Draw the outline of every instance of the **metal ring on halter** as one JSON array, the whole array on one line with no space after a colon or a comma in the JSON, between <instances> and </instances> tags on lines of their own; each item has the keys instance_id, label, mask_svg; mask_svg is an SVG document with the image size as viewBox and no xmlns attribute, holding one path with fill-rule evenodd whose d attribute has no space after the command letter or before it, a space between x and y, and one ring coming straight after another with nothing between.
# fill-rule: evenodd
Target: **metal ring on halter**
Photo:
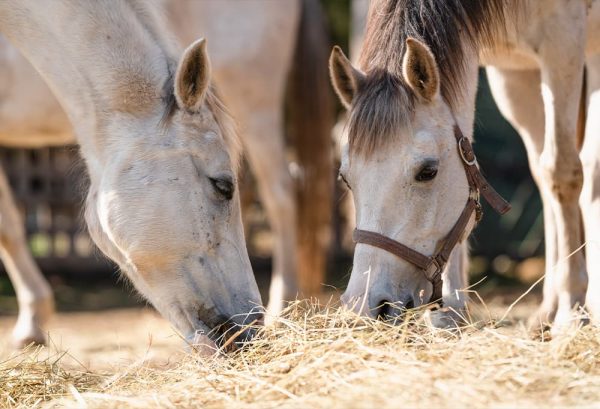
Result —
<instances>
[{"instance_id":1,"label":"metal ring on halter","mask_svg":"<svg viewBox=\"0 0 600 409\"><path fill-rule=\"evenodd\" d=\"M462 136L459 141L458 143L459 149L459 153L461 157L465 164L469 165L467 166L472 166L476 164L476 158L473 154L473 158L472 160L468 160L465 156L465 154L462 147L462 143L465 139L468 143L468 139L464 136Z\"/></svg>"}]
</instances>

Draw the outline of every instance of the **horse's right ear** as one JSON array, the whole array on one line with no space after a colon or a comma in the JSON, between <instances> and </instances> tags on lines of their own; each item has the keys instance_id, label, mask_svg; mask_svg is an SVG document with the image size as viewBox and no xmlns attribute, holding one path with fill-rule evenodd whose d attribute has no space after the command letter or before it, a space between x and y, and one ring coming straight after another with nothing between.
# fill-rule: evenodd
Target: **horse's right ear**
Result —
<instances>
[{"instance_id":1,"label":"horse's right ear","mask_svg":"<svg viewBox=\"0 0 600 409\"><path fill-rule=\"evenodd\" d=\"M334 46L329 61L329 67L331 79L335 90L344 106L349 109L353 99L357 92L360 85L364 79L364 74L360 71L354 68L339 46Z\"/></svg>"},{"instance_id":2,"label":"horse's right ear","mask_svg":"<svg viewBox=\"0 0 600 409\"><path fill-rule=\"evenodd\" d=\"M210 83L210 63L206 49L206 39L199 39L193 43L184 51L177 68L175 79L174 92L178 106L182 109L193 112L197 112L200 108L204 100L205 95Z\"/></svg>"},{"instance_id":3,"label":"horse's right ear","mask_svg":"<svg viewBox=\"0 0 600 409\"><path fill-rule=\"evenodd\" d=\"M440 75L435 58L428 46L416 39L409 37L406 41L406 51L403 60L403 76L416 95L426 102L431 102L439 92L440 86Z\"/></svg>"}]
</instances>

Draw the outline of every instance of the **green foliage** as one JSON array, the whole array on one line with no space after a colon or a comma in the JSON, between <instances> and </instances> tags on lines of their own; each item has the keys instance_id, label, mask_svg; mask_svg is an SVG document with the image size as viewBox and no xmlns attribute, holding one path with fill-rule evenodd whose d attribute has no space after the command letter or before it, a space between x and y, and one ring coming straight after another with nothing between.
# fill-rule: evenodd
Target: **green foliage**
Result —
<instances>
[{"instance_id":1,"label":"green foliage","mask_svg":"<svg viewBox=\"0 0 600 409\"><path fill-rule=\"evenodd\" d=\"M329 25L332 43L341 47L347 52L349 40L348 35L350 28L350 16L351 12L350 7L350 0L321 0L322 5L327 16Z\"/></svg>"}]
</instances>

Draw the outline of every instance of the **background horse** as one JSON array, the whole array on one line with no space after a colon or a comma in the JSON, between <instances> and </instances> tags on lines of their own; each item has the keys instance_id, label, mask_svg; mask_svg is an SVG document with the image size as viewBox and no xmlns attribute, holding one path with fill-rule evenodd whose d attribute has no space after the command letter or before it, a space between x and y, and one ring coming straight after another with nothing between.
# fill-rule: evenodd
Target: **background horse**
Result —
<instances>
[{"instance_id":1,"label":"background horse","mask_svg":"<svg viewBox=\"0 0 600 409\"><path fill-rule=\"evenodd\" d=\"M546 274L543 303L532 319L533 325L554 321L556 329L571 322L574 307L584 303L587 288L587 306L593 315L598 316L598 265L593 247L587 248L589 287L581 244L580 211L583 215L587 246L597 246L598 196L596 188L598 152L593 119L588 119L586 130L587 137L579 157L576 134L584 65L588 67L588 109L593 109L596 84L597 35L600 7L599 2L579 1L519 2L489 1L473 3L458 0L437 4L415 0L383 0L371 2L366 38L357 69L340 52L332 53L331 70L334 85L343 102L350 108L349 142L343 149L342 174L353 190L359 228L374 231L427 255L433 254L459 217L469 195L468 183L456 146L453 128L455 124L468 139L472 137L477 71L480 62L487 65L490 84L500 109L519 131L528 151L532 172L543 196L546 237ZM366 244L357 244L354 265L345 300L364 298L370 316L388 312L382 305L392 302L404 307L421 304L430 298L432 287L420 270L410 263ZM466 287L466 246L464 242L453 251L444 274L444 303L458 311L465 307L466 297L459 291ZM473 219L466 231L474 225Z\"/></svg>"},{"instance_id":2,"label":"background horse","mask_svg":"<svg viewBox=\"0 0 600 409\"><path fill-rule=\"evenodd\" d=\"M242 226L236 177L240 148L234 124L211 84L210 65L204 40L197 41L187 48L180 59L157 10L151 3L123 0L43 4L27 1L7 1L0 6L0 30L23 53L49 84L70 119L90 176L85 215L90 234L100 249L119 265L140 292L186 337L193 337L198 330L207 333L226 321L239 324L259 320L262 314L248 314L262 303L247 254ZM13 338L20 344L43 341L42 325L52 308L50 291L27 251L22 223L15 209L6 178L0 174L2 255L18 296L20 311ZM55 141L65 141L65 121L57 120L53 124L63 131ZM33 133L32 144L44 142L44 132ZM27 145L26 127L21 123L20 143ZM15 87L13 92L32 91ZM17 101L28 101L28 95Z\"/></svg>"}]
</instances>

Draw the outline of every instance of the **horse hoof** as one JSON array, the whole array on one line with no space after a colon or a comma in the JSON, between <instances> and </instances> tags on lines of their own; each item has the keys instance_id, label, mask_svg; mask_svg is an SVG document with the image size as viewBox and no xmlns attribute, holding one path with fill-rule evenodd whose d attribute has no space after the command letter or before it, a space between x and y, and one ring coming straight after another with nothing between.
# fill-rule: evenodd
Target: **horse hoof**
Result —
<instances>
[{"instance_id":1,"label":"horse hoof","mask_svg":"<svg viewBox=\"0 0 600 409\"><path fill-rule=\"evenodd\" d=\"M528 319L526 327L530 338L534 340L544 341L548 341L551 339L551 335L550 331L552 327L552 322L556 314L556 310L551 310L541 305L536 312Z\"/></svg>"},{"instance_id":2,"label":"horse hoof","mask_svg":"<svg viewBox=\"0 0 600 409\"><path fill-rule=\"evenodd\" d=\"M563 311L559 308L555 318L554 322L550 331L553 338L555 338L572 333L572 331L580 328L585 325L589 324L589 318L576 309L564 309Z\"/></svg>"},{"instance_id":3,"label":"horse hoof","mask_svg":"<svg viewBox=\"0 0 600 409\"><path fill-rule=\"evenodd\" d=\"M39 332L39 333L34 332L34 333L25 336L21 336L13 335L12 342L12 346L16 349L23 349L29 346L46 346L46 338L43 333Z\"/></svg>"}]
</instances>

